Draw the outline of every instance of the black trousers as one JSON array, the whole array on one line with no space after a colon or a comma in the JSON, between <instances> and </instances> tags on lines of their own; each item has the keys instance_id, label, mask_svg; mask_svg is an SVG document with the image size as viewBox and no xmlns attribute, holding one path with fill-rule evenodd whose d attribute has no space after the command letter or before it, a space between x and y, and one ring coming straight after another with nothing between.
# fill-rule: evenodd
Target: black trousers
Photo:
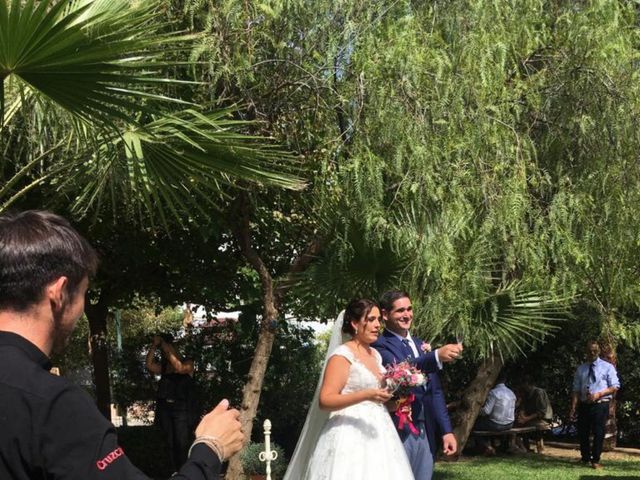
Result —
<instances>
[{"instance_id":1,"label":"black trousers","mask_svg":"<svg viewBox=\"0 0 640 480\"><path fill-rule=\"evenodd\" d=\"M157 423L161 428L165 435L172 459L174 471L179 470L182 465L186 462L189 448L191 443L191 433L188 422L187 405L185 401L176 401L172 402L161 399L157 400L156 417Z\"/></svg>"},{"instance_id":2,"label":"black trousers","mask_svg":"<svg viewBox=\"0 0 640 480\"><path fill-rule=\"evenodd\" d=\"M608 416L609 406L609 402L601 403L581 403L578 405L577 418L577 429L580 442L581 458L585 462L599 463L602 451L605 432L605 424ZM593 445L590 445L590 435L593 434Z\"/></svg>"}]
</instances>

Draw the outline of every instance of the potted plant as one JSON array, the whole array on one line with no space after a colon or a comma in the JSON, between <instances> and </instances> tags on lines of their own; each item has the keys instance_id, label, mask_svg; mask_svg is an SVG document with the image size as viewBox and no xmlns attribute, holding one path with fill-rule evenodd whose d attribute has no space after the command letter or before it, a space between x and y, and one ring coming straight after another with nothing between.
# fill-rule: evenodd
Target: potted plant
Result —
<instances>
[{"instance_id":1,"label":"potted plant","mask_svg":"<svg viewBox=\"0 0 640 480\"><path fill-rule=\"evenodd\" d=\"M265 450L265 443L256 443L250 442L245 448L240 456L245 474L252 480L266 480L266 462L260 461L259 454ZM271 462L271 480L279 480L283 477L286 470L286 461L284 451L281 447L273 442L271 442L271 449L277 451L278 454L277 459Z\"/></svg>"}]
</instances>

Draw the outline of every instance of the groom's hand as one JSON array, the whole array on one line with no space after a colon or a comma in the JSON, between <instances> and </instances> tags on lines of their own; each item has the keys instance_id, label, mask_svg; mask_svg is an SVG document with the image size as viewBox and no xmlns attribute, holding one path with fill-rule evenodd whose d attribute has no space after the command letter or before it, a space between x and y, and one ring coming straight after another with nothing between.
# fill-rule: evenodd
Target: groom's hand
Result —
<instances>
[{"instance_id":1,"label":"groom's hand","mask_svg":"<svg viewBox=\"0 0 640 480\"><path fill-rule=\"evenodd\" d=\"M443 451L445 455L449 456L455 454L457 450L457 441L455 435L452 433L448 433L443 436Z\"/></svg>"},{"instance_id":2,"label":"groom's hand","mask_svg":"<svg viewBox=\"0 0 640 480\"><path fill-rule=\"evenodd\" d=\"M438 358L441 362L446 363L450 362L458 358L463 349L463 345L457 343L455 344L448 344L441 347L437 349Z\"/></svg>"}]
</instances>

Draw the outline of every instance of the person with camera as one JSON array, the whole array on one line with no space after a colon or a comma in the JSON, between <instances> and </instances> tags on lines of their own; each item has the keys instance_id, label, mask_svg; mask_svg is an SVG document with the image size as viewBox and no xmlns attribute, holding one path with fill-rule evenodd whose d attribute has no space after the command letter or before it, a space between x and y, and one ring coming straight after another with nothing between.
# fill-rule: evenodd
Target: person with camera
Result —
<instances>
[{"instance_id":1,"label":"person with camera","mask_svg":"<svg viewBox=\"0 0 640 480\"><path fill-rule=\"evenodd\" d=\"M165 434L174 468L176 471L186 460L192 435L190 418L194 394L193 376L194 372L194 362L190 359L184 359L177 353L171 336L166 334L154 336L146 358L146 367L152 374L161 376L158 386L156 400L155 420ZM156 358L157 350L161 351L160 362Z\"/></svg>"},{"instance_id":2,"label":"person with camera","mask_svg":"<svg viewBox=\"0 0 640 480\"><path fill-rule=\"evenodd\" d=\"M86 293L90 278L97 269L97 256L90 244L73 229L67 220L50 212L27 211L20 213L0 215L0 407L0 479L117 480L141 480L149 478L133 465L119 444L115 427L99 411L89 394L66 378L50 373L52 352L63 352L77 323L83 315ZM196 437L186 461L171 480L213 480L218 478L224 460L240 450L244 439L240 426L238 410L229 409L228 400L222 400L211 412L204 416L196 429Z\"/></svg>"}]
</instances>

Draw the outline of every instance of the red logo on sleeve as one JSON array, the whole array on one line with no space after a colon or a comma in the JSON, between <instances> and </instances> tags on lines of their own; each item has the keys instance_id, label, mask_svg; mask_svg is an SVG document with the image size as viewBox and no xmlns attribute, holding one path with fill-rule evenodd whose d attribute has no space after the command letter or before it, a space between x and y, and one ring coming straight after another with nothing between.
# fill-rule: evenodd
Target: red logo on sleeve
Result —
<instances>
[{"instance_id":1,"label":"red logo on sleeve","mask_svg":"<svg viewBox=\"0 0 640 480\"><path fill-rule=\"evenodd\" d=\"M121 447L118 447L107 455L102 459L97 461L96 464L97 468L102 471L104 470L112 463L118 458L125 454Z\"/></svg>"}]
</instances>

